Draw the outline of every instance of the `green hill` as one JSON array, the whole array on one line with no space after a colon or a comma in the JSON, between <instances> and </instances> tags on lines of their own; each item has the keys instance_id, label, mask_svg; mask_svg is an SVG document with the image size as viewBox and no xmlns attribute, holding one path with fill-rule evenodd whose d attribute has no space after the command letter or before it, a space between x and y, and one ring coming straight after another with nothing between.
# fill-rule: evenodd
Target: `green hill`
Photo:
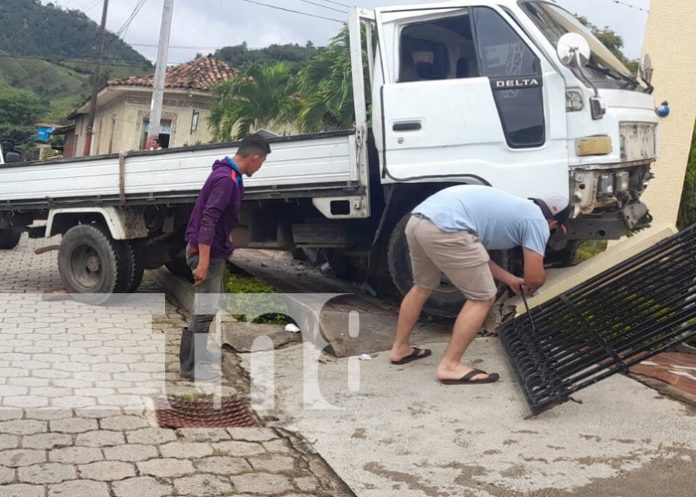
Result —
<instances>
[{"instance_id":1,"label":"green hill","mask_svg":"<svg viewBox=\"0 0 696 497\"><path fill-rule=\"evenodd\" d=\"M36 96L40 104L38 119L62 123L73 108L88 96L91 88L91 79L95 64L95 46L98 40L99 26L80 11L63 9L52 4L43 5L37 0L1 0L0 5L0 93L11 89L26 90ZM111 78L149 73L153 70L151 63L128 45L111 33L107 33L105 40L104 65L102 69L101 83Z\"/></svg>"}]
</instances>

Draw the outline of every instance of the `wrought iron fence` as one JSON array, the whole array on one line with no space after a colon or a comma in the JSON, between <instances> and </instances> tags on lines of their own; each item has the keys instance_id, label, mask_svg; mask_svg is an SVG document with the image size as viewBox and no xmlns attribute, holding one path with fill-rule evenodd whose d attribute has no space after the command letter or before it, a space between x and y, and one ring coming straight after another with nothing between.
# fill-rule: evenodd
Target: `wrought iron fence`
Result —
<instances>
[{"instance_id":1,"label":"wrought iron fence","mask_svg":"<svg viewBox=\"0 0 696 497\"><path fill-rule=\"evenodd\" d=\"M572 394L614 374L627 371L629 367L678 343L696 336L696 224L600 274L504 325L499 335L511 365L534 415L569 400Z\"/></svg>"}]
</instances>

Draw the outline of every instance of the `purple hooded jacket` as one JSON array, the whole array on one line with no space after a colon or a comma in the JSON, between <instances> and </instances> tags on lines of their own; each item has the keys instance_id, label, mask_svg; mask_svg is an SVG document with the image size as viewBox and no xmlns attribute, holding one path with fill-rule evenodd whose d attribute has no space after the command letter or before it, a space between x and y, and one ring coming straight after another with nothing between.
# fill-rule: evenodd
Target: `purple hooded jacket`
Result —
<instances>
[{"instance_id":1,"label":"purple hooded jacket","mask_svg":"<svg viewBox=\"0 0 696 497\"><path fill-rule=\"evenodd\" d=\"M211 258L227 258L232 254L234 247L230 239L230 235L234 227L239 224L241 203L244 189L241 174L234 163L230 158L218 160L213 164L211 173L207 179L198 197L187 226L185 238L189 246L197 249L200 243L211 246Z\"/></svg>"}]
</instances>

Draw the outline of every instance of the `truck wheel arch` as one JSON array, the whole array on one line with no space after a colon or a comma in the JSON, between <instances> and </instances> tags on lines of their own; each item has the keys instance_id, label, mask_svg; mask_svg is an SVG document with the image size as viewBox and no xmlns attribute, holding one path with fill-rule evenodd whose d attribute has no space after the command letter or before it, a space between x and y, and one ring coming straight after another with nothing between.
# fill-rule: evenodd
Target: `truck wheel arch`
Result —
<instances>
[{"instance_id":1,"label":"truck wheel arch","mask_svg":"<svg viewBox=\"0 0 696 497\"><path fill-rule=\"evenodd\" d=\"M78 207L76 208L60 208L51 210L47 220L46 237L50 237L67 232L74 225L96 222L105 226L113 240L127 240L147 237L148 232L143 213L141 209L122 209L115 207Z\"/></svg>"}]
</instances>

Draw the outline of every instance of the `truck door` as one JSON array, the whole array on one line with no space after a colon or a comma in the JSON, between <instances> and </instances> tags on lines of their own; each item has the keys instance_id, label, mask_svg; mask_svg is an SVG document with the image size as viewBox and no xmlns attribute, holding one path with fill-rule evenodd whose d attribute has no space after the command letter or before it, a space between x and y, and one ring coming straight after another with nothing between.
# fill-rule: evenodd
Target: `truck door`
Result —
<instances>
[{"instance_id":1,"label":"truck door","mask_svg":"<svg viewBox=\"0 0 696 497\"><path fill-rule=\"evenodd\" d=\"M560 74L520 28L510 13L493 7L475 7L398 10L380 9L376 11L380 53L381 87L376 88L373 101L382 105L372 111L381 121L381 128L375 131L381 162L383 182L426 181L479 181L523 196L568 192L565 103L565 84Z\"/></svg>"}]
</instances>

